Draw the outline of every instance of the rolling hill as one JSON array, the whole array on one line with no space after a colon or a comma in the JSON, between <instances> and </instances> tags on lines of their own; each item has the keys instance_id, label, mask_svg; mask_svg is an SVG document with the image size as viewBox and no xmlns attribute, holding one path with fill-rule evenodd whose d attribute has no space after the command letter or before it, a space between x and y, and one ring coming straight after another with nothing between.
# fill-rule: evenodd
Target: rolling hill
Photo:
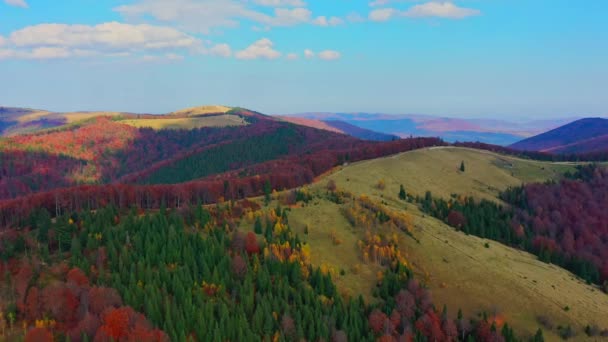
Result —
<instances>
[{"instance_id":1,"label":"rolling hill","mask_svg":"<svg viewBox=\"0 0 608 342\"><path fill-rule=\"evenodd\" d=\"M472 149L439 147L408 152L398 155L355 163L341 168L309 188L308 192L324 194L328 180L334 181L339 191L344 191L356 197L366 195L389 210L409 215L414 228L410 234L400 234L398 247L404 251L408 262L429 287L437 304L462 309L465 315L475 315L480 312L485 312L508 322L517 330L531 334L540 327L544 330L546 340L557 340L560 333L556 326L571 325L578 335L573 340L588 340L583 331L588 324L608 327L608 297L598 289L559 267L539 261L536 256L492 241L465 234L420 211L418 206L399 200L398 195L401 184L411 196L423 196L429 189L437 196L450 199L453 193L502 203L497 194L510 186L559 178L562 173L573 169L573 165L531 161ZM297 232L309 231L305 238L310 244L314 262L330 268L347 270L346 275L337 279L338 288L349 293L367 293L370 297L378 265L365 263L353 245L364 238L365 229L352 226L344 216L344 209L354 205L348 200L340 205L320 198L307 206L292 208L290 223ZM463 173L458 170L461 161L465 161L467 172ZM336 238L344 242L338 245L331 243ZM376 186L383 179L384 189ZM358 265L355 275L353 264ZM546 328L549 321L552 328Z\"/></svg>"},{"instance_id":2,"label":"rolling hill","mask_svg":"<svg viewBox=\"0 0 608 342\"><path fill-rule=\"evenodd\" d=\"M10 272L18 284L7 298L17 309L19 319L31 319L57 306L67 308L65 312L52 312L63 335L78 336L80 325L98 319L89 336L106 333L113 321L105 318L109 313L131 317L142 311L150 321L123 334L167 336L182 341L185 331L204 340L222 333L230 337L286 334L291 323L307 327L302 331L289 333L314 338L348 334L353 339L412 338L415 332L439 341L457 333L481 340L495 340L516 333L525 340L544 329L546 338L557 338L567 326L581 334L586 325L608 328L606 295L559 267L544 263L532 254L457 231L414 204L430 191L438 198L448 200L464 195L505 205L498 196L501 191L525 183L560 179L566 171L574 172L576 164L540 162L468 148L449 147L437 138L415 138L381 142L365 141L331 130L356 128L327 120L321 129L295 124L241 108L200 107L162 116L127 114L92 114L87 118L42 131L0 138L0 224L5 228L0 237L1 271ZM220 303L222 326L209 333L194 317L214 317L213 309L198 315L192 311L194 303L199 308ZM69 310L89 296L93 298L93 311ZM195 129L193 120L226 120L241 124L205 124ZM323 328L314 317L331 316L335 326ZM407 188L408 202L398 198L400 184ZM14 117L51 115L16 111ZM241 321L242 331L225 328L234 321ZM232 299L237 288L248 297ZM29 266L42 276L30 277ZM301 317L298 310L314 310ZM144 292L153 294L144 301ZM459 169L463 161L467 172Z\"/></svg>"},{"instance_id":3,"label":"rolling hill","mask_svg":"<svg viewBox=\"0 0 608 342\"><path fill-rule=\"evenodd\" d=\"M0 107L0 136L12 136L37 132L69 125L77 125L85 121L103 117L110 117L117 121L139 128L168 129L193 129L205 127L245 126L248 122L246 118L254 118L258 115L244 109L213 105L188 108L165 114L153 114L97 111L93 112L55 112L33 109ZM271 120L270 116L265 119Z\"/></svg>"},{"instance_id":4,"label":"rolling hill","mask_svg":"<svg viewBox=\"0 0 608 342\"><path fill-rule=\"evenodd\" d=\"M608 119L596 118L586 118L568 124L530 138L525 139L510 146L512 148L520 150L547 152L559 154L588 153L602 151L608 149Z\"/></svg>"}]
</instances>

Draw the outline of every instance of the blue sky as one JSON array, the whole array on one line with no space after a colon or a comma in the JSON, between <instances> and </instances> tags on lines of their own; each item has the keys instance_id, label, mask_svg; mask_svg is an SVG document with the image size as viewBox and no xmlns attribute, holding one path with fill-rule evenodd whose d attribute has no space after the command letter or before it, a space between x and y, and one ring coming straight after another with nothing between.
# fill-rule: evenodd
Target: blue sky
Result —
<instances>
[{"instance_id":1,"label":"blue sky","mask_svg":"<svg viewBox=\"0 0 608 342\"><path fill-rule=\"evenodd\" d=\"M272 114L314 111L408 113L463 117L512 118L537 118L608 115L608 19L608 2L603 0L464 0L458 1L370 0L0 0L0 105L42 108L60 111L77 110L111 110L159 113L201 104L222 104L246 107Z\"/></svg>"}]
</instances>

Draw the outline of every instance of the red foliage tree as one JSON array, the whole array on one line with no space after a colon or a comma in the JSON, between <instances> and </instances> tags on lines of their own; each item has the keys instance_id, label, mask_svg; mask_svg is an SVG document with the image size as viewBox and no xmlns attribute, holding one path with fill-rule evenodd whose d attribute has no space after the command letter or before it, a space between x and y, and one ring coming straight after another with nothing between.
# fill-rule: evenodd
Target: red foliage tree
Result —
<instances>
[{"instance_id":1,"label":"red foliage tree","mask_svg":"<svg viewBox=\"0 0 608 342\"><path fill-rule=\"evenodd\" d=\"M416 301L413 295L409 291L405 290L401 290L397 295L396 298L397 309L402 316L409 320L414 317L415 312L416 308Z\"/></svg>"},{"instance_id":2,"label":"red foliage tree","mask_svg":"<svg viewBox=\"0 0 608 342\"><path fill-rule=\"evenodd\" d=\"M116 290L111 288L99 287L94 287L89 290L89 308L90 312L94 314L99 316L106 308L113 308L118 307L122 305L122 300L120 296Z\"/></svg>"},{"instance_id":3,"label":"red foliage tree","mask_svg":"<svg viewBox=\"0 0 608 342\"><path fill-rule=\"evenodd\" d=\"M127 337L129 334L129 321L132 314L132 309L129 307L123 307L116 309L111 309L104 315L103 320L103 324L100 329L109 337L117 341Z\"/></svg>"},{"instance_id":4,"label":"red foliage tree","mask_svg":"<svg viewBox=\"0 0 608 342\"><path fill-rule=\"evenodd\" d=\"M28 262L23 262L18 272L15 276L14 281L15 290L17 294L17 305L20 310L23 311L25 310L25 303L26 293L33 275L33 271L31 266Z\"/></svg>"},{"instance_id":5,"label":"red foliage tree","mask_svg":"<svg viewBox=\"0 0 608 342\"><path fill-rule=\"evenodd\" d=\"M51 332L45 328L33 328L28 331L25 337L25 342L53 342L53 336Z\"/></svg>"},{"instance_id":6,"label":"red foliage tree","mask_svg":"<svg viewBox=\"0 0 608 342\"><path fill-rule=\"evenodd\" d=\"M415 326L418 331L419 331L431 341L445 341L445 336L442 330L440 320L437 314L433 311L429 310L421 317L416 321Z\"/></svg>"},{"instance_id":7,"label":"red foliage tree","mask_svg":"<svg viewBox=\"0 0 608 342\"><path fill-rule=\"evenodd\" d=\"M70 330L69 333L72 341L80 341L82 337L83 333L87 335L90 338L94 337L101 324L100 320L94 315L87 311L84 316L73 329Z\"/></svg>"},{"instance_id":8,"label":"red foliage tree","mask_svg":"<svg viewBox=\"0 0 608 342\"><path fill-rule=\"evenodd\" d=\"M246 239L245 248L248 254L257 254L260 252L260 248L256 235L252 232L248 232Z\"/></svg>"},{"instance_id":9,"label":"red foliage tree","mask_svg":"<svg viewBox=\"0 0 608 342\"><path fill-rule=\"evenodd\" d=\"M462 213L458 211L452 210L449 214L447 218L448 223L450 226L458 228L462 228L466 223L466 219Z\"/></svg>"},{"instance_id":10,"label":"red foliage tree","mask_svg":"<svg viewBox=\"0 0 608 342\"><path fill-rule=\"evenodd\" d=\"M28 292L25 305L25 309L26 319L33 321L33 320L41 318L41 309L40 296L40 292L37 287L31 287Z\"/></svg>"},{"instance_id":11,"label":"red foliage tree","mask_svg":"<svg viewBox=\"0 0 608 342\"><path fill-rule=\"evenodd\" d=\"M73 268L68 272L67 277L67 283L81 287L88 287L89 283L89 279L88 278L84 272L78 268Z\"/></svg>"},{"instance_id":12,"label":"red foliage tree","mask_svg":"<svg viewBox=\"0 0 608 342\"><path fill-rule=\"evenodd\" d=\"M375 309L370 313L369 318L369 324L371 328L374 333L378 334L382 332L384 330L385 324L385 323L388 319L388 317L381 311L377 309Z\"/></svg>"},{"instance_id":13,"label":"red foliage tree","mask_svg":"<svg viewBox=\"0 0 608 342\"><path fill-rule=\"evenodd\" d=\"M71 289L67 287L65 283L61 283L45 287L42 293L43 306L46 312L50 312L55 319L59 322L62 322L69 325L74 322L76 311L79 305L79 300Z\"/></svg>"}]
</instances>

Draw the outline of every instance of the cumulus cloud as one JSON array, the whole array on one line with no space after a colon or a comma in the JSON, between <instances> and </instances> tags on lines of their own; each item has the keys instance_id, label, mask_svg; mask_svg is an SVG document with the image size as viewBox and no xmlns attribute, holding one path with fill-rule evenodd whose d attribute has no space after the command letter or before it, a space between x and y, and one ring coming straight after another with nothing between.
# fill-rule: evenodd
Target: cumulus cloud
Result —
<instances>
[{"instance_id":1,"label":"cumulus cloud","mask_svg":"<svg viewBox=\"0 0 608 342\"><path fill-rule=\"evenodd\" d=\"M5 3L11 6L26 8L28 8L28 5L26 1L24 0L4 0Z\"/></svg>"},{"instance_id":2,"label":"cumulus cloud","mask_svg":"<svg viewBox=\"0 0 608 342\"><path fill-rule=\"evenodd\" d=\"M452 3L453 2L430 2L413 6L403 14L409 17L437 17L455 19L459 19L482 14L479 10L467 8L459 7Z\"/></svg>"},{"instance_id":3,"label":"cumulus cloud","mask_svg":"<svg viewBox=\"0 0 608 342\"><path fill-rule=\"evenodd\" d=\"M192 54L206 54L229 57L232 53L228 44L214 44L210 42L204 42L197 38L170 27L155 26L146 24L134 25L115 22L110 22L92 26L88 25L42 24L26 27L13 32L6 38L0 38L0 44L3 48L0 59L14 58L29 59L52 59L74 57L107 56L112 57L122 57L134 55L141 55L158 57L160 59L179 60L183 59L183 53Z\"/></svg>"},{"instance_id":4,"label":"cumulus cloud","mask_svg":"<svg viewBox=\"0 0 608 342\"><path fill-rule=\"evenodd\" d=\"M305 7L305 2L298 0L256 0L252 2L236 0L175 0L171 1L161 0L139 0L132 4L120 6L113 9L128 19L134 19L145 20L151 18L157 21L173 23L183 29L194 32L208 33L217 28L228 28L239 27L241 20L249 20L263 27L292 26L314 22L311 11ZM261 6L273 7L272 12L262 11L251 3ZM326 19L328 26L337 24L339 18Z\"/></svg>"},{"instance_id":5,"label":"cumulus cloud","mask_svg":"<svg viewBox=\"0 0 608 342\"><path fill-rule=\"evenodd\" d=\"M318 55L319 58L323 60L336 60L341 58L341 54L337 51L330 50L327 50L320 52Z\"/></svg>"},{"instance_id":6,"label":"cumulus cloud","mask_svg":"<svg viewBox=\"0 0 608 342\"><path fill-rule=\"evenodd\" d=\"M315 57L315 53L311 50L310 49L306 49L305 51L304 49L304 54L305 58L310 59L314 58Z\"/></svg>"},{"instance_id":7,"label":"cumulus cloud","mask_svg":"<svg viewBox=\"0 0 608 342\"><path fill-rule=\"evenodd\" d=\"M311 22L315 25L327 27L325 26L335 26L340 25L344 23L344 20L340 18L336 17L330 17L329 19L325 16L320 16L316 18Z\"/></svg>"},{"instance_id":8,"label":"cumulus cloud","mask_svg":"<svg viewBox=\"0 0 608 342\"><path fill-rule=\"evenodd\" d=\"M317 57L322 60L336 60L341 58L341 53L337 51L331 50L325 50L318 53L316 53L310 49L306 49L305 51L304 49L304 57L307 59L313 59Z\"/></svg>"},{"instance_id":9,"label":"cumulus cloud","mask_svg":"<svg viewBox=\"0 0 608 342\"><path fill-rule=\"evenodd\" d=\"M239 51L235 54L236 58L241 59L249 60L256 59L276 59L281 57L281 53L273 49L273 43L270 39L264 38L255 42L244 50Z\"/></svg>"},{"instance_id":10,"label":"cumulus cloud","mask_svg":"<svg viewBox=\"0 0 608 342\"><path fill-rule=\"evenodd\" d=\"M110 22L92 26L87 25L41 24L27 27L16 31L10 34L9 39L11 43L18 47L35 47L40 46L73 48L77 47L92 48L101 50L146 49L187 48L196 46L200 43L198 39L172 28L155 26L145 24L133 25L114 22Z\"/></svg>"},{"instance_id":11,"label":"cumulus cloud","mask_svg":"<svg viewBox=\"0 0 608 342\"><path fill-rule=\"evenodd\" d=\"M369 14L369 19L378 22L387 21L395 17L409 17L414 18L433 17L451 19L461 19L482 14L479 10L468 8L460 7L449 1L441 2L432 1L426 3L415 5L408 9L403 11L393 8L383 8L372 10ZM380 0L383 4L389 1L383 2L385 0Z\"/></svg>"},{"instance_id":12,"label":"cumulus cloud","mask_svg":"<svg viewBox=\"0 0 608 342\"><path fill-rule=\"evenodd\" d=\"M395 9L391 8L384 8L380 9L374 10L369 13L369 19L373 21L387 21L391 19L393 17L399 14L399 11Z\"/></svg>"}]
</instances>

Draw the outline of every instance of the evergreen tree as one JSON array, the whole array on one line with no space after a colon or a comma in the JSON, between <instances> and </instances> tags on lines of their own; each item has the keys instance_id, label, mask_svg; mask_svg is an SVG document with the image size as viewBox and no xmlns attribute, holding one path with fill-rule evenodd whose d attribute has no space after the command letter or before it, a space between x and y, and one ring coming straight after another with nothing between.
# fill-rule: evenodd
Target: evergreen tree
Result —
<instances>
[{"instance_id":1,"label":"evergreen tree","mask_svg":"<svg viewBox=\"0 0 608 342\"><path fill-rule=\"evenodd\" d=\"M271 184L269 180L266 180L265 184L264 182L264 199L265 205L268 205L270 203L271 199L272 188Z\"/></svg>"},{"instance_id":2,"label":"evergreen tree","mask_svg":"<svg viewBox=\"0 0 608 342\"><path fill-rule=\"evenodd\" d=\"M465 166L464 161L462 161L460 166L460 170L461 172L465 172Z\"/></svg>"},{"instance_id":3,"label":"evergreen tree","mask_svg":"<svg viewBox=\"0 0 608 342\"><path fill-rule=\"evenodd\" d=\"M406 192L403 185L400 185L399 197L401 200L405 200L406 198Z\"/></svg>"},{"instance_id":4,"label":"evergreen tree","mask_svg":"<svg viewBox=\"0 0 608 342\"><path fill-rule=\"evenodd\" d=\"M263 233L262 223L260 217L256 217L255 223L254 226L254 232L259 235Z\"/></svg>"}]
</instances>

